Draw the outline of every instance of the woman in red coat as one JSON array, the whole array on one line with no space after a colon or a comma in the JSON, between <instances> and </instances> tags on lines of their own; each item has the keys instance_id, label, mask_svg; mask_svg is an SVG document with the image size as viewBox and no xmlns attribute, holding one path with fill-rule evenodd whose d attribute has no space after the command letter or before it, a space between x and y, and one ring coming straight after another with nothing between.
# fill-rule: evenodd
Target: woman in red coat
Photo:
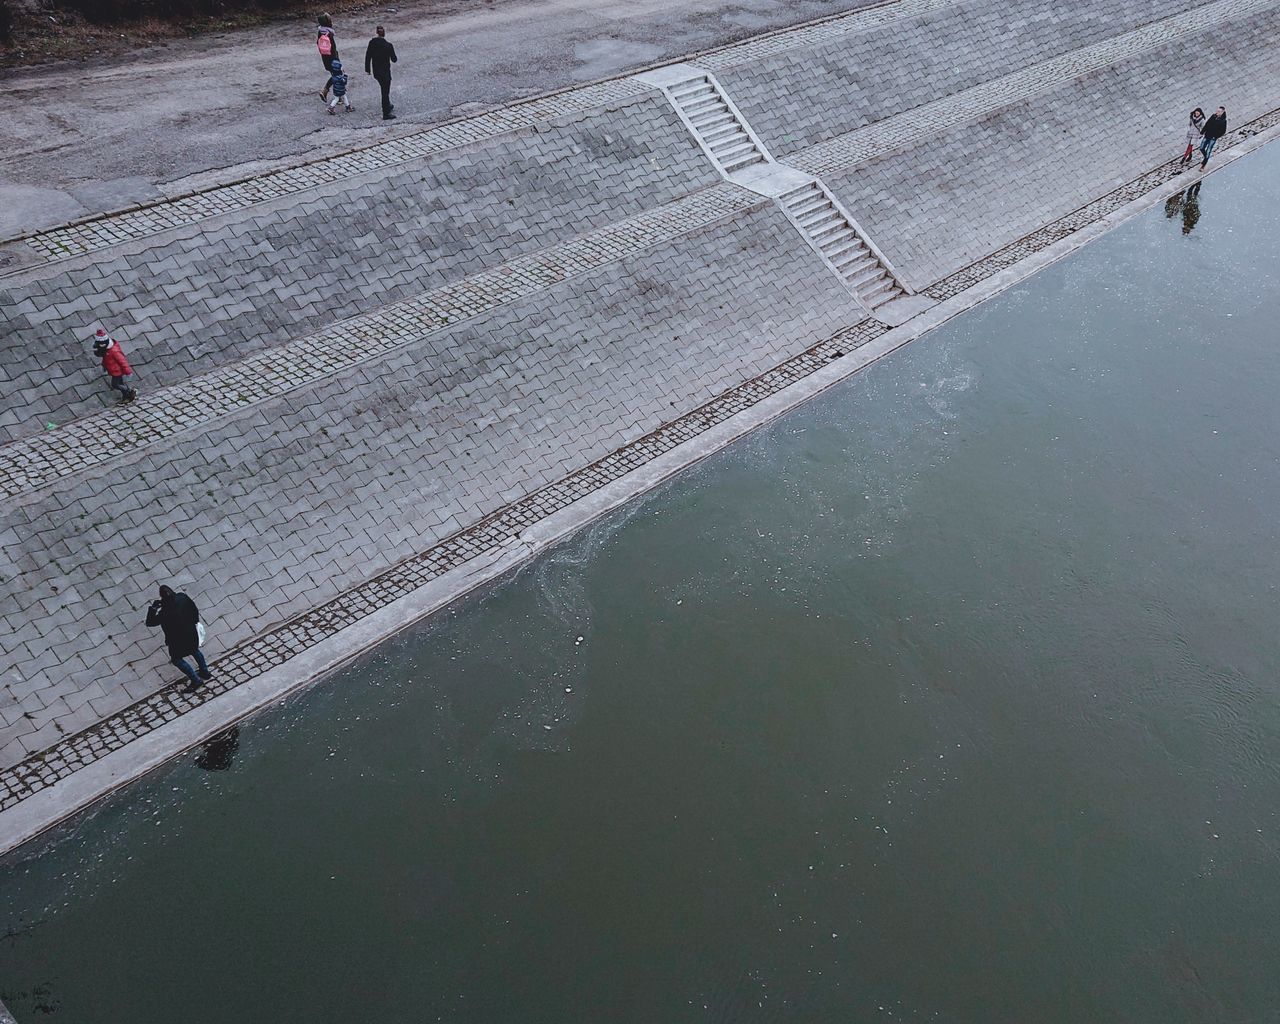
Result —
<instances>
[{"instance_id":1,"label":"woman in red coat","mask_svg":"<svg viewBox=\"0 0 1280 1024\"><path fill-rule=\"evenodd\" d=\"M100 358L103 369L110 377L109 388L121 392L121 404L132 402L137 396L137 390L129 383L133 371L119 344L103 329L99 329L95 334L94 354Z\"/></svg>"}]
</instances>

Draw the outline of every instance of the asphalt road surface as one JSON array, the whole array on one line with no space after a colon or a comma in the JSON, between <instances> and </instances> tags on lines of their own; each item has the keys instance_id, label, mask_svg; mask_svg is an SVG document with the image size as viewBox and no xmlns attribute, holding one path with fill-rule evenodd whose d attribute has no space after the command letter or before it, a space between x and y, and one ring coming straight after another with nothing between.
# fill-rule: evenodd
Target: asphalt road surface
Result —
<instances>
[{"instance_id":1,"label":"asphalt road surface","mask_svg":"<svg viewBox=\"0 0 1280 1024\"><path fill-rule=\"evenodd\" d=\"M104 60L13 71L0 82L6 97L6 141L0 164L0 239L137 201L180 193L191 188L383 138L415 127L723 44L758 33L869 5L873 0L456 0L379 8L337 21L340 54L352 77L355 112L327 117L318 94L326 79L314 42L314 23L298 20L188 40ZM376 84L363 73L363 50L377 22L384 23L401 59L394 69L393 97L399 121L381 121Z\"/></svg>"}]
</instances>

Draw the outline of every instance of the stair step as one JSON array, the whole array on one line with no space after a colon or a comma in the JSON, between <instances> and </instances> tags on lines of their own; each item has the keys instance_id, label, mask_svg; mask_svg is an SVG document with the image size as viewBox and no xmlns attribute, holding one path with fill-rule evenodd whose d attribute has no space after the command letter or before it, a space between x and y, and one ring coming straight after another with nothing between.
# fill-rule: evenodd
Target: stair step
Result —
<instances>
[{"instance_id":1,"label":"stair step","mask_svg":"<svg viewBox=\"0 0 1280 1024\"><path fill-rule=\"evenodd\" d=\"M841 248L854 237L852 231L843 220L838 220L809 231L810 235L825 255L834 250Z\"/></svg>"},{"instance_id":2,"label":"stair step","mask_svg":"<svg viewBox=\"0 0 1280 1024\"><path fill-rule=\"evenodd\" d=\"M865 289L855 289L862 301L872 308L883 304L895 296L898 290L895 282L891 278L887 278L876 283L872 287Z\"/></svg>"},{"instance_id":3,"label":"stair step","mask_svg":"<svg viewBox=\"0 0 1280 1024\"><path fill-rule=\"evenodd\" d=\"M825 195L818 193L787 205L793 215L800 219L817 210L833 206L830 201Z\"/></svg>"},{"instance_id":4,"label":"stair step","mask_svg":"<svg viewBox=\"0 0 1280 1024\"><path fill-rule=\"evenodd\" d=\"M815 230L821 225L831 222L844 222L838 211L829 205L812 209L807 213L796 218L805 230Z\"/></svg>"},{"instance_id":5,"label":"stair step","mask_svg":"<svg viewBox=\"0 0 1280 1024\"><path fill-rule=\"evenodd\" d=\"M703 140L707 142L713 148L721 147L732 144L734 145L744 142L751 143L750 137L740 128L735 125L735 131L731 133L721 133L713 140L709 140L705 134L702 135Z\"/></svg>"},{"instance_id":6,"label":"stair step","mask_svg":"<svg viewBox=\"0 0 1280 1024\"><path fill-rule=\"evenodd\" d=\"M852 256L870 255L870 252L860 238L856 237L828 251L827 255L835 264Z\"/></svg>"},{"instance_id":7,"label":"stair step","mask_svg":"<svg viewBox=\"0 0 1280 1024\"><path fill-rule=\"evenodd\" d=\"M754 143L744 135L736 139L727 140L711 147L713 155L722 160L727 157L734 157L750 151L757 151Z\"/></svg>"},{"instance_id":8,"label":"stair step","mask_svg":"<svg viewBox=\"0 0 1280 1024\"><path fill-rule=\"evenodd\" d=\"M689 118L690 122L698 133L702 133L708 130L730 124L740 127L729 111L725 110L720 112L715 112L699 117Z\"/></svg>"},{"instance_id":9,"label":"stair step","mask_svg":"<svg viewBox=\"0 0 1280 1024\"><path fill-rule=\"evenodd\" d=\"M670 88L671 96L681 99L702 92L716 92L713 86L705 76L680 83Z\"/></svg>"},{"instance_id":10,"label":"stair step","mask_svg":"<svg viewBox=\"0 0 1280 1024\"><path fill-rule=\"evenodd\" d=\"M816 186L810 183L780 194L779 201L785 205L790 206L795 203L802 201L806 193L817 193Z\"/></svg>"},{"instance_id":11,"label":"stair step","mask_svg":"<svg viewBox=\"0 0 1280 1024\"><path fill-rule=\"evenodd\" d=\"M857 237L855 232L842 217L836 216L822 226L810 230L811 237L825 250L830 244L838 239L842 241L848 237Z\"/></svg>"},{"instance_id":12,"label":"stair step","mask_svg":"<svg viewBox=\"0 0 1280 1024\"><path fill-rule=\"evenodd\" d=\"M858 290L865 296L874 296L882 292L898 291L898 284L881 265L879 271L879 276L870 278L869 283L860 285Z\"/></svg>"},{"instance_id":13,"label":"stair step","mask_svg":"<svg viewBox=\"0 0 1280 1024\"><path fill-rule=\"evenodd\" d=\"M791 202L791 213L802 216L813 210L834 209L836 205L825 196L819 195L817 196L806 196L798 202Z\"/></svg>"},{"instance_id":14,"label":"stair step","mask_svg":"<svg viewBox=\"0 0 1280 1024\"><path fill-rule=\"evenodd\" d=\"M848 282L863 282L873 279L878 273L883 272L883 267L877 262L867 257L858 257L838 263L833 261L839 275Z\"/></svg>"},{"instance_id":15,"label":"stair step","mask_svg":"<svg viewBox=\"0 0 1280 1024\"><path fill-rule=\"evenodd\" d=\"M749 155L729 161L723 161L722 165L726 171L730 172L757 163L761 163L765 162L764 156L754 149Z\"/></svg>"},{"instance_id":16,"label":"stair step","mask_svg":"<svg viewBox=\"0 0 1280 1024\"><path fill-rule=\"evenodd\" d=\"M713 139L729 134L745 134L737 122L730 119L723 124L716 127L702 132L703 138L710 143Z\"/></svg>"},{"instance_id":17,"label":"stair step","mask_svg":"<svg viewBox=\"0 0 1280 1024\"><path fill-rule=\"evenodd\" d=\"M860 294L867 288L882 277L888 278L885 269L877 262L853 273L844 275L846 280Z\"/></svg>"},{"instance_id":18,"label":"stair step","mask_svg":"<svg viewBox=\"0 0 1280 1024\"><path fill-rule=\"evenodd\" d=\"M899 296L893 292L869 298L862 298L865 305L873 311L878 309Z\"/></svg>"},{"instance_id":19,"label":"stair step","mask_svg":"<svg viewBox=\"0 0 1280 1024\"><path fill-rule=\"evenodd\" d=\"M719 110L728 111L728 106L718 95L712 95L681 104L686 114L692 118L703 115L713 110Z\"/></svg>"}]
</instances>

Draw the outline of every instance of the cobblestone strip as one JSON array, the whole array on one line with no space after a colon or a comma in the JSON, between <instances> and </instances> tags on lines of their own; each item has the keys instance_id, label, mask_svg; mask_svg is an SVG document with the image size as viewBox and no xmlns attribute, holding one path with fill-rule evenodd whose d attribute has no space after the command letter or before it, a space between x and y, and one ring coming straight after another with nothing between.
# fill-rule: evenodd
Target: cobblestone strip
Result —
<instances>
[{"instance_id":1,"label":"cobblestone strip","mask_svg":"<svg viewBox=\"0 0 1280 1024\"><path fill-rule=\"evenodd\" d=\"M235 646L216 662L218 673L213 681L192 695L184 692L179 681L14 766L0 771L0 812L7 809L169 721L279 665L362 618L461 565L475 555L519 537L526 528L719 423L812 374L827 363L883 334L888 328L872 319L839 333L596 462L492 514L481 521L323 605L263 635ZM1174 160L1155 169L1103 197L933 285L924 292L938 301L950 298L1177 177ZM1219 145L1228 148L1251 136L1280 125L1279 108L1230 132Z\"/></svg>"},{"instance_id":2,"label":"cobblestone strip","mask_svg":"<svg viewBox=\"0 0 1280 1024\"><path fill-rule=\"evenodd\" d=\"M580 237L510 261L417 296L335 324L314 335L279 346L144 397L128 406L108 409L50 433L20 440L0 449L0 499L12 498L203 423L210 423L248 405L273 398L419 340L429 334L766 202L762 197L723 182Z\"/></svg>"},{"instance_id":3,"label":"cobblestone strip","mask_svg":"<svg viewBox=\"0 0 1280 1024\"><path fill-rule=\"evenodd\" d=\"M782 30L711 51L703 55L690 58L688 62L707 70L718 71L764 59L800 47L827 44L849 34L881 29L893 22L953 6L957 0L897 0L889 3L828 18L816 23Z\"/></svg>"},{"instance_id":4,"label":"cobblestone strip","mask_svg":"<svg viewBox=\"0 0 1280 1024\"><path fill-rule=\"evenodd\" d=\"M953 274L925 289L924 294L940 301L952 298L965 290L1108 215L1130 202L1180 177L1180 158L1175 158L1151 171ZM1216 152L1221 152L1250 137L1280 124L1280 109L1276 109L1228 133L1218 145Z\"/></svg>"},{"instance_id":5,"label":"cobblestone strip","mask_svg":"<svg viewBox=\"0 0 1280 1024\"><path fill-rule=\"evenodd\" d=\"M1111 39L1070 52L837 137L788 158L787 163L807 173L821 177L918 142L954 126L975 120L1003 107L1053 89L1065 83L1170 42L1208 30L1224 21L1241 18L1276 6L1277 0L1219 0L1191 11L1153 23Z\"/></svg>"},{"instance_id":6,"label":"cobblestone strip","mask_svg":"<svg viewBox=\"0 0 1280 1024\"><path fill-rule=\"evenodd\" d=\"M190 695L179 681L0 773L0 812L7 809L161 725L291 659L312 646L484 552L519 537L525 529L699 434L812 374L826 364L889 330L871 319L844 330L588 466L513 503L327 603L263 635L237 645L216 661L215 679Z\"/></svg>"},{"instance_id":7,"label":"cobblestone strip","mask_svg":"<svg viewBox=\"0 0 1280 1024\"><path fill-rule=\"evenodd\" d=\"M630 78L622 78L563 92L414 133L389 141L239 182L214 187L173 200L164 200L122 213L100 217L28 236L24 241L48 262L77 256L330 183L435 154L560 117L582 113L643 94L648 88Z\"/></svg>"}]
</instances>

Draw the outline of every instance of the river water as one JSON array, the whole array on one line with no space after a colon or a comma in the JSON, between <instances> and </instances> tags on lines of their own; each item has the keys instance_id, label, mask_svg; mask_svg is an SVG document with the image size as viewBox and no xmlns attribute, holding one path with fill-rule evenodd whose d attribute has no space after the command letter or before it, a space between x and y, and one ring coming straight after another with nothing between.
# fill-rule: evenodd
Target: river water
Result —
<instances>
[{"instance_id":1,"label":"river water","mask_svg":"<svg viewBox=\"0 0 1280 1024\"><path fill-rule=\"evenodd\" d=\"M1280 1002L1280 598L1279 209L1280 147L1270 147L1209 179L1197 199L1154 210L827 393L478 596L423 624L214 747L160 772L4 863L0 995L20 1021L150 1024L332 1020L525 1024L927 1020L962 1022L1254 1022L1273 1019Z\"/></svg>"}]
</instances>

